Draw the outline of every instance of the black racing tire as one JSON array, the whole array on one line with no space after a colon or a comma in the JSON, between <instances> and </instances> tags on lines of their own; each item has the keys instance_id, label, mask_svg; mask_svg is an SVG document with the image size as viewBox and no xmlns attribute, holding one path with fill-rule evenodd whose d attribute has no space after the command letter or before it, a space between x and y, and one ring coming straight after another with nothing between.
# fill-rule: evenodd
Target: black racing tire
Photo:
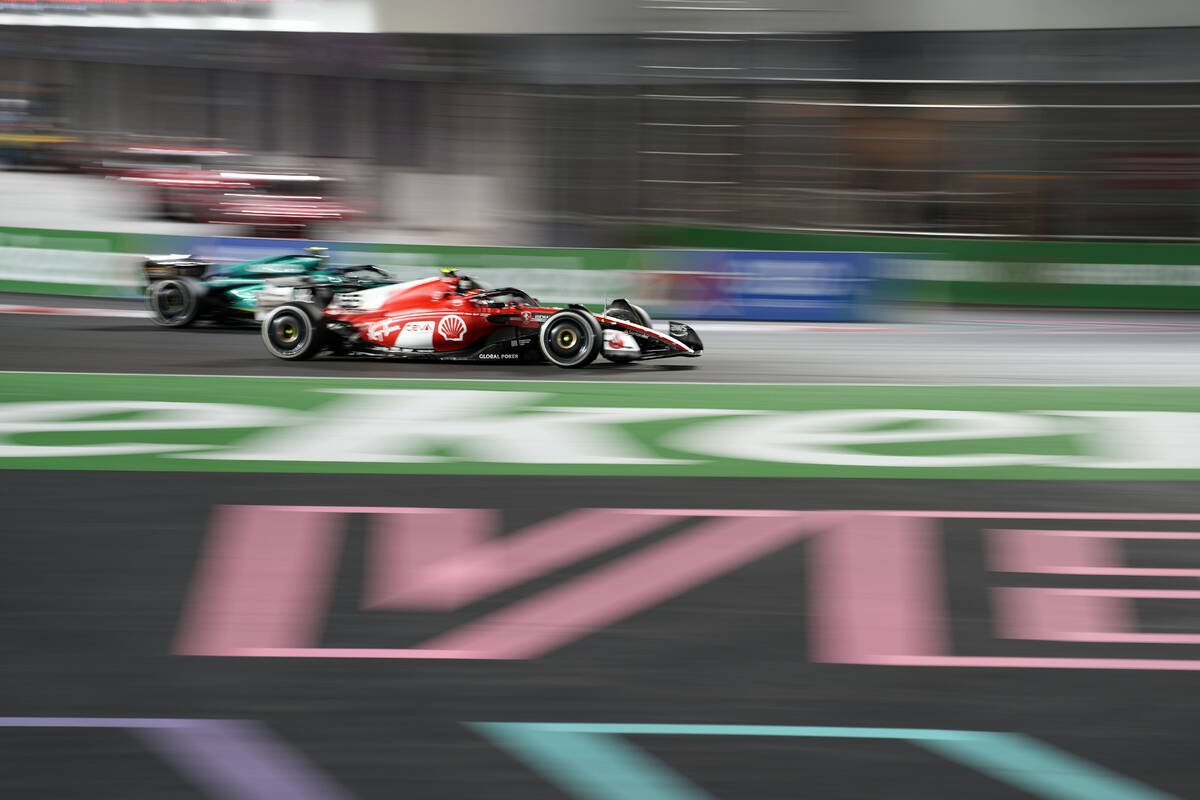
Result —
<instances>
[{"instance_id":1,"label":"black racing tire","mask_svg":"<svg viewBox=\"0 0 1200 800\"><path fill-rule=\"evenodd\" d=\"M305 360L313 358L327 347L328 337L322 313L316 306L308 303L288 303L273 309L262 322L261 333L264 343L271 354L283 360Z\"/></svg>"},{"instance_id":2,"label":"black racing tire","mask_svg":"<svg viewBox=\"0 0 1200 800\"><path fill-rule=\"evenodd\" d=\"M147 302L152 320L161 327L180 328L193 324L199 317L208 288L195 278L182 276L154 282L149 288L147 294Z\"/></svg>"},{"instance_id":3,"label":"black racing tire","mask_svg":"<svg viewBox=\"0 0 1200 800\"><path fill-rule=\"evenodd\" d=\"M538 332L538 344L544 358L552 364L562 368L582 368L592 363L601 352L603 344L603 334L600 325L591 314L567 308L556 313L544 322Z\"/></svg>"},{"instance_id":4,"label":"black racing tire","mask_svg":"<svg viewBox=\"0 0 1200 800\"><path fill-rule=\"evenodd\" d=\"M650 316L642 307L631 304L628 304L628 308L618 306L609 308L604 311L603 315L616 319L640 325L649 328L654 327Z\"/></svg>"}]
</instances>

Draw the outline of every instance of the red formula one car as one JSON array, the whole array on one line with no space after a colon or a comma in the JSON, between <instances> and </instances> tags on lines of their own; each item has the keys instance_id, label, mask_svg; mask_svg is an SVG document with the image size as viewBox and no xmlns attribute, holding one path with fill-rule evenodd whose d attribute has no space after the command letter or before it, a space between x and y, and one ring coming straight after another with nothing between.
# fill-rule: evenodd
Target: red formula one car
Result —
<instances>
[{"instance_id":1,"label":"red formula one car","mask_svg":"<svg viewBox=\"0 0 1200 800\"><path fill-rule=\"evenodd\" d=\"M563 368L583 368L600 356L618 363L679 356L696 357L702 354L702 343L692 327L672 320L668 326L669 334L656 330L646 312L624 300L615 300L602 314L594 314L580 304L561 308L542 306L529 294L515 288L487 289L452 270L443 270L443 276L335 295L325 304L283 299L296 296L284 286L268 286L258 293L258 315L262 321L262 338L268 350L278 358L290 360L308 359L322 353L428 360L487 362L545 361Z\"/></svg>"}]
</instances>

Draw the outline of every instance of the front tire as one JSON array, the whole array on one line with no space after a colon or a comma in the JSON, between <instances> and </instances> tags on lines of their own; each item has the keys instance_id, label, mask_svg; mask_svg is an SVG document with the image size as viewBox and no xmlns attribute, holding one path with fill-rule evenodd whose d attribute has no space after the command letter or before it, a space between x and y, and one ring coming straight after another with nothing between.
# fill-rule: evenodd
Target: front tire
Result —
<instances>
[{"instance_id":1,"label":"front tire","mask_svg":"<svg viewBox=\"0 0 1200 800\"><path fill-rule=\"evenodd\" d=\"M202 299L206 292L206 287L196 279L185 276L158 281L151 285L147 295L147 301L152 319L158 326L174 328L186 327L194 323L200 314Z\"/></svg>"},{"instance_id":2,"label":"front tire","mask_svg":"<svg viewBox=\"0 0 1200 800\"><path fill-rule=\"evenodd\" d=\"M600 325L592 315L571 309L554 313L539 329L538 336L539 347L546 360L560 368L582 368L593 362L600 353L604 341Z\"/></svg>"},{"instance_id":3,"label":"front tire","mask_svg":"<svg viewBox=\"0 0 1200 800\"><path fill-rule=\"evenodd\" d=\"M291 303L276 307L263 321L261 331L263 340L269 352L276 357L285 360L305 360L313 358L325 348L327 340L327 331L320 310L308 303Z\"/></svg>"}]
</instances>

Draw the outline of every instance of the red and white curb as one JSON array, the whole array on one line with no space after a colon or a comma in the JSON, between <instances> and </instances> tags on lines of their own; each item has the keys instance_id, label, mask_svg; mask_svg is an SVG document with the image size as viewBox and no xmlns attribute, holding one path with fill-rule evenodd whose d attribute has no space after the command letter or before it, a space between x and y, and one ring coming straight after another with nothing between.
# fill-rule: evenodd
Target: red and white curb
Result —
<instances>
[{"instance_id":1,"label":"red and white curb","mask_svg":"<svg viewBox=\"0 0 1200 800\"><path fill-rule=\"evenodd\" d=\"M149 312L143 309L103 308L42 306L30 305L0 304L0 313L52 315L121 318L149 318Z\"/></svg>"}]
</instances>

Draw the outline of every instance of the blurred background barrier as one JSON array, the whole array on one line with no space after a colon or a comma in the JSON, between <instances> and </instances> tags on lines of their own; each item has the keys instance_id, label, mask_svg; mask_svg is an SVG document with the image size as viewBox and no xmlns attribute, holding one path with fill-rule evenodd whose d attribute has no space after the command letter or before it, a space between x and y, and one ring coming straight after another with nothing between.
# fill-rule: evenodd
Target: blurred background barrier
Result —
<instances>
[{"instance_id":1,"label":"blurred background barrier","mask_svg":"<svg viewBox=\"0 0 1200 800\"><path fill-rule=\"evenodd\" d=\"M863 251L892 256L874 261L879 270L874 277L889 280L887 298L912 302L963 305L1036 306L1070 308L1157 309L1200 309L1200 244L1179 242L1071 241L844 235L730 230L690 227L647 227L646 236L651 243L674 242L688 247L793 251Z\"/></svg>"},{"instance_id":2,"label":"blurred background barrier","mask_svg":"<svg viewBox=\"0 0 1200 800\"><path fill-rule=\"evenodd\" d=\"M654 313L695 319L861 321L885 319L899 308L919 304L1034 306L1067 308L1200 309L1200 243L1010 241L776 233L698 229L655 230L650 235L686 241L695 249L506 248L257 238L0 228L0 290L133 297L141 294L141 260L149 254L186 253L217 264L228 264L296 251L310 243L329 247L337 263L373 263L406 280L427 276L442 267L463 269L491 286L517 285L547 303L581 302L599 307L618 296L637 300Z\"/></svg>"},{"instance_id":3,"label":"blurred background barrier","mask_svg":"<svg viewBox=\"0 0 1200 800\"><path fill-rule=\"evenodd\" d=\"M641 267L638 299L651 308L669 309L671 313L688 318L746 320L866 321L886 313L880 306L888 296L884 287L890 280L884 254L843 251L828 252L687 250L640 250L637 255Z\"/></svg>"},{"instance_id":4,"label":"blurred background barrier","mask_svg":"<svg viewBox=\"0 0 1200 800\"><path fill-rule=\"evenodd\" d=\"M372 263L403 280L428 277L444 266L463 269L489 286L518 286L547 303L583 302L599 309L616 297L628 297L646 306L652 313L706 319L858 321L873 317L878 278L888 278L879 254L847 252L811 253L767 251L650 250L407 246L372 243L326 241L336 263ZM144 285L140 264L148 254L185 253L220 266L299 250L302 243L292 240L0 229L0 290L136 297Z\"/></svg>"}]
</instances>

